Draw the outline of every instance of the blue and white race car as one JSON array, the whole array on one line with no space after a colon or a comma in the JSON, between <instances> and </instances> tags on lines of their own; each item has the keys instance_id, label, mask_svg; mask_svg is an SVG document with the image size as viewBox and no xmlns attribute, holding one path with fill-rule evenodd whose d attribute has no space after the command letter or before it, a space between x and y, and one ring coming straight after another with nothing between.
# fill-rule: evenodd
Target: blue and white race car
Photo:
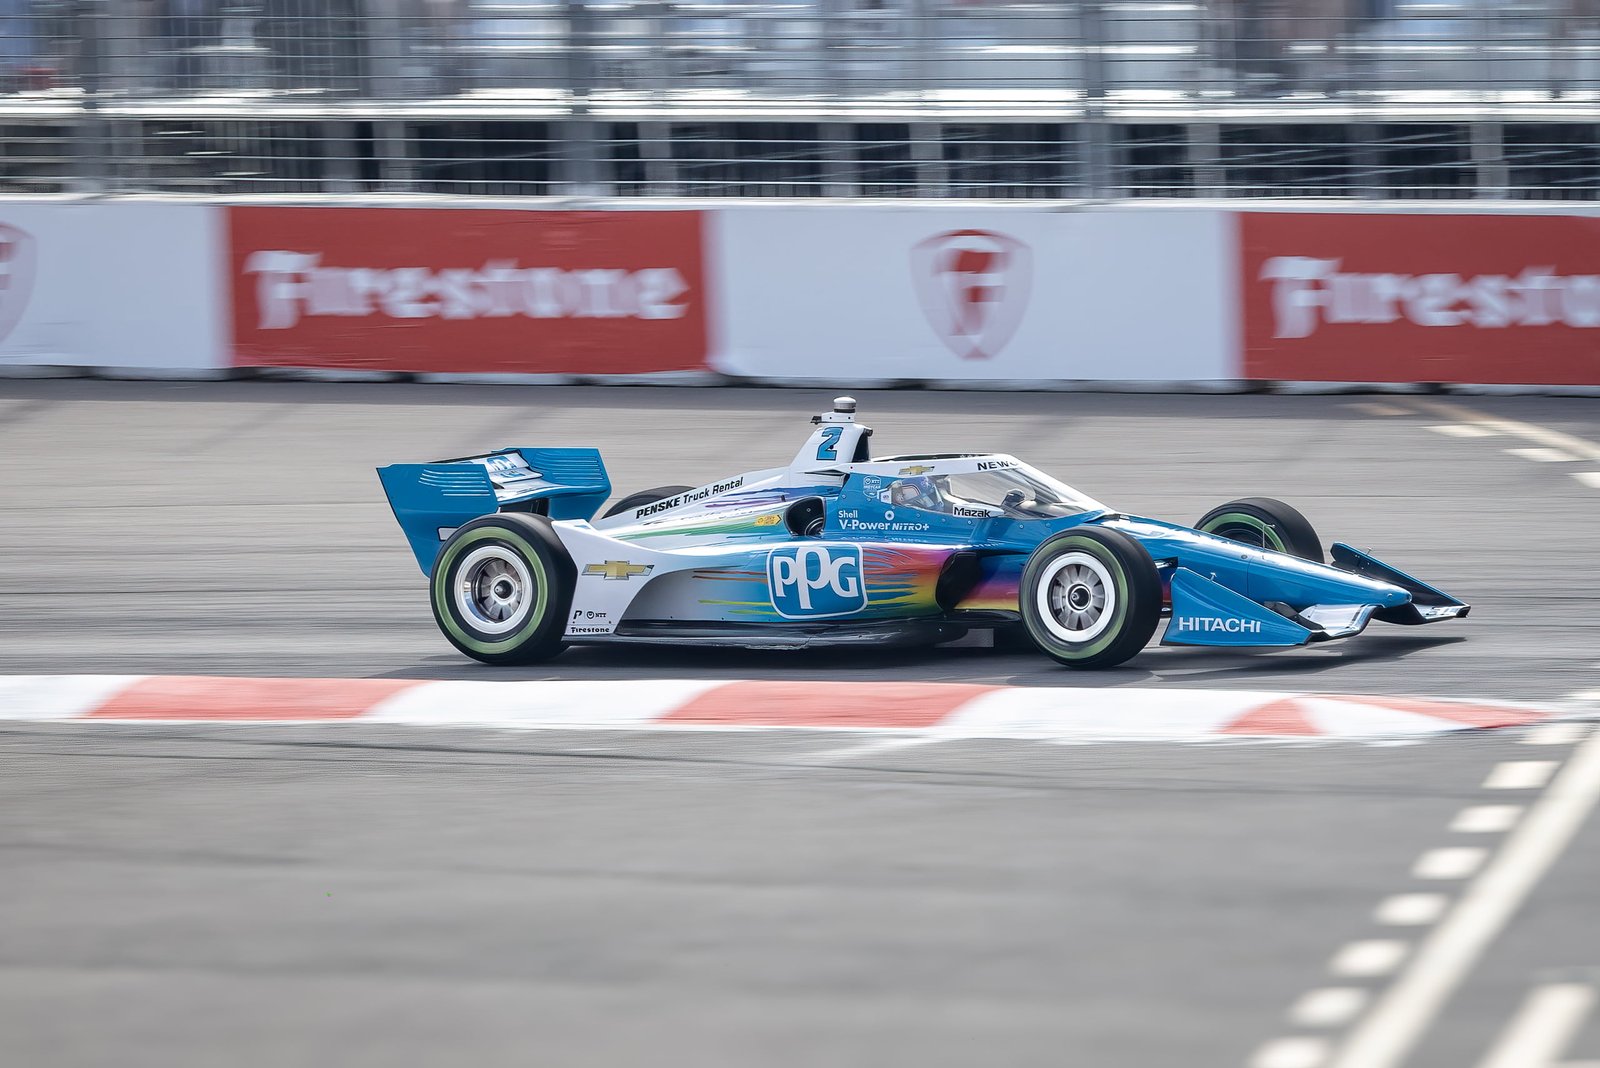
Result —
<instances>
[{"instance_id":1,"label":"blue and white race car","mask_svg":"<svg viewBox=\"0 0 1600 1068\"><path fill-rule=\"evenodd\" d=\"M612 489L598 450L586 448L509 448L483 456L379 469L390 504L429 583L434 616L457 649L487 664L525 664L552 658L568 643L671 642L766 648L859 643L939 644L980 628L1024 636L1043 653L1072 668L1105 668L1125 662L1145 647L1165 617L1164 644L1242 647L1290 647L1359 634L1372 619L1409 626L1467 616L1469 606L1345 544L1334 544L1328 565L1315 530L1295 508L1267 498L1239 499L1209 511L1193 528L1118 513L1009 455L972 453L869 457L870 429L856 421L854 400L839 398L788 466L738 474L708 485L660 487L623 498L596 520Z\"/></svg>"}]
</instances>

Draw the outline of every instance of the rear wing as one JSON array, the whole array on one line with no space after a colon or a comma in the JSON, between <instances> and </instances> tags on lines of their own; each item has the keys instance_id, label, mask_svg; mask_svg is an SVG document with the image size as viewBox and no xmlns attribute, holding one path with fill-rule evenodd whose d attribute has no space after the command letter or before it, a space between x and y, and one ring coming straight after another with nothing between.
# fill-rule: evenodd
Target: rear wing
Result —
<instances>
[{"instance_id":1,"label":"rear wing","mask_svg":"<svg viewBox=\"0 0 1600 1068\"><path fill-rule=\"evenodd\" d=\"M611 484L597 448L512 448L478 456L420 464L394 464L377 470L391 507L423 572L430 573L439 549L455 528L475 518L504 510L534 512L556 519L590 519L611 494Z\"/></svg>"}]
</instances>

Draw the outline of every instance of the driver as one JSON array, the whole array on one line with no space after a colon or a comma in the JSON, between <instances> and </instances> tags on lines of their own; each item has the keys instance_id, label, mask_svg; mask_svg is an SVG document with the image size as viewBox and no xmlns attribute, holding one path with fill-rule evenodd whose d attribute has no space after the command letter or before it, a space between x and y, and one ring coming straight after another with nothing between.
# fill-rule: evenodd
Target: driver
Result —
<instances>
[{"instance_id":1,"label":"driver","mask_svg":"<svg viewBox=\"0 0 1600 1068\"><path fill-rule=\"evenodd\" d=\"M895 506L908 507L936 511L948 511L941 489L933 478L925 476L915 476L896 481L891 487L891 501Z\"/></svg>"}]
</instances>

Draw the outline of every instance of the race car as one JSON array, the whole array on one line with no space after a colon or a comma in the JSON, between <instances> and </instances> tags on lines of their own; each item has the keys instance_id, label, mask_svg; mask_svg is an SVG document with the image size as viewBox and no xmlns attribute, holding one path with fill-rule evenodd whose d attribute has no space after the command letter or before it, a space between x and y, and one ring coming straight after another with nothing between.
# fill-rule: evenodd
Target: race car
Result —
<instances>
[{"instance_id":1,"label":"race car","mask_svg":"<svg viewBox=\"0 0 1600 1068\"><path fill-rule=\"evenodd\" d=\"M938 645L982 629L1025 641L1069 668L1108 668L1143 650L1164 618L1163 644L1235 647L1291 647L1357 635L1373 620L1412 626L1467 616L1470 606L1345 544L1334 544L1329 565L1313 526L1292 506L1267 498L1238 499L1211 510L1192 527L1119 513L1008 454L972 453L870 457L871 429L857 422L855 400L841 396L788 465L738 474L703 486L665 486L625 496L596 519L612 488L599 452L591 448L520 447L472 457L380 468L381 484L429 586L433 613L442 633L460 652L491 665L545 661L572 643L687 643L762 648L861 643Z\"/></svg>"}]
</instances>

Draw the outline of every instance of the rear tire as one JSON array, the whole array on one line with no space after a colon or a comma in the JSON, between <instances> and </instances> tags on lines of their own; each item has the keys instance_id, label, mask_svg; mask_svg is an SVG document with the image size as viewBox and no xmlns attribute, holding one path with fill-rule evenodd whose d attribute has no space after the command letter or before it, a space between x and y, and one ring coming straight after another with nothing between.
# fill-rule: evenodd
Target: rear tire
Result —
<instances>
[{"instance_id":1,"label":"rear tire","mask_svg":"<svg viewBox=\"0 0 1600 1068\"><path fill-rule=\"evenodd\" d=\"M1318 534L1302 513L1284 502L1269 498L1248 498L1230 502L1209 511L1195 525L1195 529L1246 544L1284 553L1319 564L1324 562L1323 548Z\"/></svg>"},{"instance_id":2,"label":"rear tire","mask_svg":"<svg viewBox=\"0 0 1600 1068\"><path fill-rule=\"evenodd\" d=\"M1025 566L1019 590L1019 606L1025 631L1038 649L1065 666L1080 669L1108 668L1125 662L1147 646L1161 617L1163 588L1156 568L1146 549L1129 536L1114 530L1093 527L1063 532L1038 545Z\"/></svg>"},{"instance_id":3,"label":"rear tire","mask_svg":"<svg viewBox=\"0 0 1600 1068\"><path fill-rule=\"evenodd\" d=\"M545 517L520 513L499 513L475 519L459 528L443 546L434 567L430 585L433 613L443 635L461 652L484 663L498 665L530 664L553 658L563 648L563 634L576 580L576 568Z\"/></svg>"},{"instance_id":4,"label":"rear tire","mask_svg":"<svg viewBox=\"0 0 1600 1068\"><path fill-rule=\"evenodd\" d=\"M603 514L602 518L609 518L677 495L695 487L669 485L638 492L622 498L614 504Z\"/></svg>"}]
</instances>

